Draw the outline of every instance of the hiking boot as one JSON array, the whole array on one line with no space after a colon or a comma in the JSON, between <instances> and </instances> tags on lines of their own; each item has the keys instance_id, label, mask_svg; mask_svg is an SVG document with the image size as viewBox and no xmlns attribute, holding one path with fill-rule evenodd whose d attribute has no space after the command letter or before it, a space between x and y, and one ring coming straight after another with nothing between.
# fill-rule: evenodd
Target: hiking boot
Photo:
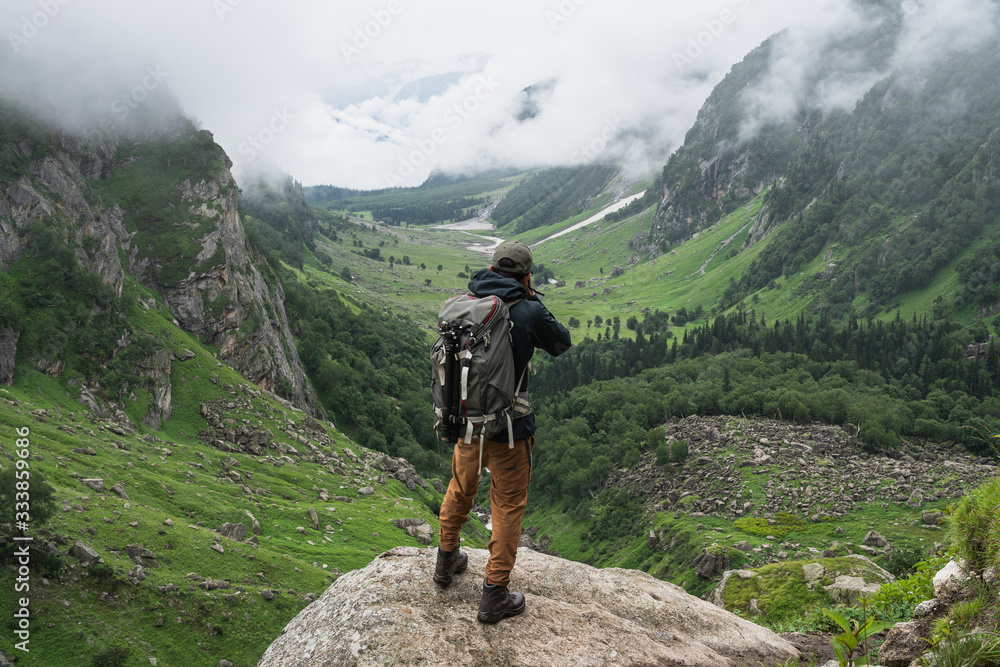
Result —
<instances>
[{"instance_id":1,"label":"hiking boot","mask_svg":"<svg viewBox=\"0 0 1000 667\"><path fill-rule=\"evenodd\" d=\"M510 593L507 586L493 586L484 582L482 596L477 617L480 622L494 624L505 618L515 616L523 612L525 608L525 599L522 593L516 592Z\"/></svg>"},{"instance_id":2,"label":"hiking boot","mask_svg":"<svg viewBox=\"0 0 1000 667\"><path fill-rule=\"evenodd\" d=\"M462 573L467 569L468 563L468 556L457 547L453 550L447 553L439 548L435 571L433 578L435 582L446 589L452 582L453 575Z\"/></svg>"}]
</instances>

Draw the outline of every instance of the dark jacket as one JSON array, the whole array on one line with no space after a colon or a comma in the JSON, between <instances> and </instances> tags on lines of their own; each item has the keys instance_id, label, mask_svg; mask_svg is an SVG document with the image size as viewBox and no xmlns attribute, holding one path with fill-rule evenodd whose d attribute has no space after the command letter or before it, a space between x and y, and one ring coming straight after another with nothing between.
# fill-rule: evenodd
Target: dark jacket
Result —
<instances>
[{"instance_id":1,"label":"dark jacket","mask_svg":"<svg viewBox=\"0 0 1000 667\"><path fill-rule=\"evenodd\" d=\"M525 288L514 279L505 277L486 268L476 273L469 282L469 291L478 297L493 295L498 297L509 304L518 299L522 300L509 308L512 325L513 356L516 376L519 380L524 373L525 378L522 384L522 391L527 390L529 374L524 372L537 347L554 356L560 355L571 347L571 337L567 328L557 321L536 296L529 297ZM535 433L534 413L514 420L514 439L527 438Z\"/></svg>"}]
</instances>

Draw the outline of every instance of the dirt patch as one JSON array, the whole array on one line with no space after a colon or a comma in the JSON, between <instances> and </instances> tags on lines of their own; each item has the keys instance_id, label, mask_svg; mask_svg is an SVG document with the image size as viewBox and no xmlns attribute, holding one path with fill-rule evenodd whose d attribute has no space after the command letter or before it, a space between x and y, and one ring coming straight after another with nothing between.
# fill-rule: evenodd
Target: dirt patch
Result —
<instances>
[{"instance_id":1,"label":"dirt patch","mask_svg":"<svg viewBox=\"0 0 1000 667\"><path fill-rule=\"evenodd\" d=\"M824 634L784 633L779 635L795 647L801 654L803 664L808 664L813 657L817 657L817 664L821 665L830 660L835 660L837 657L830 642L830 634Z\"/></svg>"}]
</instances>

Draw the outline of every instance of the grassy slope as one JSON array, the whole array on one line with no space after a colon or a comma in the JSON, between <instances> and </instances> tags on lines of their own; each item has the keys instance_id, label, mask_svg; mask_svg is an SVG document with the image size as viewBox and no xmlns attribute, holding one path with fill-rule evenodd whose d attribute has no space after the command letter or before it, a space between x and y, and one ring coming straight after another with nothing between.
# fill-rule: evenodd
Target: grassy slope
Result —
<instances>
[{"instance_id":1,"label":"grassy slope","mask_svg":"<svg viewBox=\"0 0 1000 667\"><path fill-rule=\"evenodd\" d=\"M586 321L599 314L605 319L618 314L623 323L631 314L642 320L642 310L648 308L672 312L683 306L689 310L701 304L708 311L717 303L731 279L739 278L773 238L768 237L730 258L730 252L741 247L763 200L761 195L691 239L656 258L640 257L638 263L627 266L627 260L635 254L627 245L632 238L648 231L653 209L618 223L599 222L573 233L538 245L535 252L536 261L554 268L558 277L567 283L566 287L548 292L547 304L563 321L574 315L584 324L572 333L578 341L587 335ZM829 263L820 257L805 265L797 275L776 279L774 288L762 290L743 304L772 322L776 319L792 319L808 309L815 293L803 287L808 278L824 271ZM898 308L904 317L929 315L938 296L943 296L945 308L951 308L960 287L953 267L963 258L974 252L982 242L976 242L934 276L929 285L905 295ZM975 306L967 305L951 314L953 320L968 324L975 314ZM833 246L829 262L836 263L844 257L845 248ZM613 278L608 276L615 265L626 268L625 274ZM895 317L896 307L879 315L884 319ZM863 294L854 303L860 307L868 301ZM588 283L582 288L574 287L579 280ZM621 336L633 335L623 327ZM593 338L599 330L589 332Z\"/></svg>"},{"instance_id":2,"label":"grassy slope","mask_svg":"<svg viewBox=\"0 0 1000 667\"><path fill-rule=\"evenodd\" d=\"M688 241L653 259L639 254L635 263L627 263L637 255L628 242L645 237L655 210L651 208L628 219L612 223L602 221L552 240L544 239L594 214L601 207L518 236L520 240L535 246L535 260L551 268L567 286L558 289L542 286L547 306L564 323L574 316L583 323L572 332L575 341L603 332L603 328L588 330L586 322L598 315L605 319L619 315L623 325L629 316L641 317L645 308L674 312L682 306L690 310L701 304L707 316L732 279L739 277L774 237L768 237L733 256L731 251L740 249L763 202L763 194ZM351 238L342 237L340 243L320 242L320 247L336 259L331 272L326 272L314 261L306 268L306 277L326 284L356 298L390 307L388 302L411 314L420 325L433 329L438 305L448 296L465 289L467 280L456 276L468 265L473 271L485 264L486 255L465 248L485 236L509 237L514 223L493 232L474 233L423 229L400 230L378 226L376 234L358 226L357 236L369 249L384 240L383 257L410 255L411 266L396 265L390 272L388 262L377 262L352 254ZM803 267L798 274L777 279L772 289L764 289L743 303L771 322L777 319L793 319L809 308L817 287L805 288L808 279L844 258L847 248L832 245L828 262L824 254ZM906 295L898 308L904 317L928 315L940 294L946 307L951 307L959 287L953 266L979 246L978 242L935 275L929 285ZM954 320L969 323L976 312L971 304L951 314ZM336 275L346 263L354 271L356 282L349 286ZM609 275L615 267L625 267L625 273L613 278ZM881 314L882 319L895 317L895 308ZM854 304L864 306L867 296L862 294ZM607 192L599 198L603 205L611 197ZM635 335L622 326L620 336ZM903 224L905 217L899 217L893 227ZM445 270L436 272L439 263Z\"/></svg>"},{"instance_id":3,"label":"grassy slope","mask_svg":"<svg viewBox=\"0 0 1000 667\"><path fill-rule=\"evenodd\" d=\"M281 461L280 451L291 446L306 454L309 449L294 434L319 442L304 426L306 416L265 394L250 395L254 388L189 335L173 326L165 310L148 310L132 319L136 327L154 334L172 351L194 350L194 359L172 362L173 416L159 433L140 426L134 435L114 433L115 425L95 418L74 398L79 391L26 367L18 367L14 387L0 389L0 419L9 435L0 442L0 455L13 454L14 428L27 427L31 430L32 471L54 485L59 507L46 528L72 542L81 539L100 553L106 564L80 568L69 555L61 558L69 567L44 586L36 573L31 582L32 635L30 655L20 654L19 665L89 664L92 655L119 640L135 647L128 665L148 665L147 657L157 657L162 665L217 665L223 657L239 665L253 665L284 625L307 604L305 594L320 594L333 580L336 569L343 572L366 565L376 554L398 545L417 545L417 541L389 522L395 518L422 517L438 529L432 509L441 499L432 489L411 491L395 480L379 483L380 472L342 454L349 447L360 456L365 452L327 425L323 425L331 446L320 445L326 453L337 452L345 463L341 471L296 457ZM209 425L199 413L200 404L208 400L248 401L248 407L228 409L226 417L273 433L264 457L221 451L203 443L196 434ZM225 522L250 524L245 511L251 511L262 525L259 548L217 537L212 531ZM155 552L162 568L146 570L147 580L133 586L124 575L135 567L122 549L137 543ZM231 581L234 588L209 593L198 589L186 574ZM12 577L7 569L0 576L0 599L5 608L14 608ZM96 493L77 481L81 477L103 477L105 490ZM242 489L224 473L220 460L241 476L251 492ZM319 500L318 487L352 502ZM319 515L320 531L313 530L306 512L312 507ZM125 485L128 502L109 491L118 481ZM177 593L161 594L156 590L167 583L181 587ZM265 588L279 591L278 597L269 603L260 594ZM374 496L358 496L359 487L374 486ZM224 545L222 555L209 548L216 540ZM6 632L0 647L13 654ZM470 532L470 545L483 546L483 541ZM71 451L91 447L93 455ZM162 628L153 624L159 616L165 618Z\"/></svg>"}]
</instances>

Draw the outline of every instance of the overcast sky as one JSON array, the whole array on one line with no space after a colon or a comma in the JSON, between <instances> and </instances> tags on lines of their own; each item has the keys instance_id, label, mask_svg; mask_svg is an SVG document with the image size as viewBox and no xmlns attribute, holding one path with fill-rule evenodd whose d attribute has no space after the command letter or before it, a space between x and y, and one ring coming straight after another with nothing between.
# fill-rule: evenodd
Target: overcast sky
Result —
<instances>
[{"instance_id":1,"label":"overcast sky","mask_svg":"<svg viewBox=\"0 0 1000 667\"><path fill-rule=\"evenodd\" d=\"M6 44L0 45L3 87L42 95L68 125L111 126L144 104L157 104L157 95L167 89L200 127L211 130L241 171L274 163L307 185L320 184L365 188L420 184L433 169L449 171L580 163L611 156L624 160L638 173L659 168L682 140L711 89L735 63L767 37L790 26L795 37L782 52L783 69L772 78L768 95L755 100L760 115L781 114L804 58L819 36L858 27L859 15L842 0L711 0L695 3L678 0L509 0L505 2L421 0L334 1L204 0L3 0L0 17ZM974 41L992 36L994 3L987 0L901 0L913 24L907 48L920 48L943 22L964 41ZM824 102L850 106L877 72L856 72ZM518 123L526 86L539 85L536 118ZM943 50L957 39L945 32Z\"/></svg>"}]
</instances>

